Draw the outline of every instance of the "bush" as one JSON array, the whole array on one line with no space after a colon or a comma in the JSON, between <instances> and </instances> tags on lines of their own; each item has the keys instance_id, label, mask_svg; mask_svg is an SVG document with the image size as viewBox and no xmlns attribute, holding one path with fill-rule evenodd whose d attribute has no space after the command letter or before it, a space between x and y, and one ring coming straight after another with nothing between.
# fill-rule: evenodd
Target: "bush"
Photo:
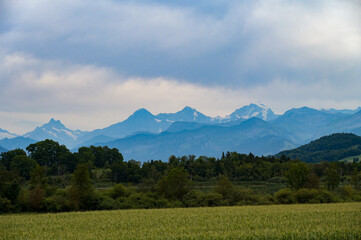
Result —
<instances>
[{"instance_id":1,"label":"bush","mask_svg":"<svg viewBox=\"0 0 361 240\"><path fill-rule=\"evenodd\" d=\"M114 186L109 192L109 196L114 199L128 195L127 188L122 184L121 183L114 185Z\"/></svg>"},{"instance_id":2,"label":"bush","mask_svg":"<svg viewBox=\"0 0 361 240\"><path fill-rule=\"evenodd\" d=\"M99 207L99 209L104 210L108 210L117 209L121 206L119 206L119 202L115 200L114 199L107 196L104 196L100 202Z\"/></svg>"},{"instance_id":3,"label":"bush","mask_svg":"<svg viewBox=\"0 0 361 240\"><path fill-rule=\"evenodd\" d=\"M298 203L318 203L320 202L318 198L319 193L320 192L315 189L311 189L311 190L304 188L302 188L297 191L295 195Z\"/></svg>"},{"instance_id":4,"label":"bush","mask_svg":"<svg viewBox=\"0 0 361 240\"><path fill-rule=\"evenodd\" d=\"M274 201L273 197L271 197L273 196L269 194L265 194L263 195L259 195L259 200L258 200L260 205L269 205L273 203Z\"/></svg>"},{"instance_id":5,"label":"bush","mask_svg":"<svg viewBox=\"0 0 361 240\"><path fill-rule=\"evenodd\" d=\"M184 206L189 207L194 207L207 206L209 205L204 202L204 193L200 191L193 190L189 192L183 197L183 202Z\"/></svg>"},{"instance_id":6,"label":"bush","mask_svg":"<svg viewBox=\"0 0 361 240\"><path fill-rule=\"evenodd\" d=\"M70 211L71 209L71 205L67 196L67 194L66 190L62 189L57 189L53 195L45 199L44 204L44 209L45 211L56 212Z\"/></svg>"},{"instance_id":7,"label":"bush","mask_svg":"<svg viewBox=\"0 0 361 240\"><path fill-rule=\"evenodd\" d=\"M228 205L228 201L224 200L221 194L216 193L212 192L211 192L203 195L203 197L202 202L203 200L206 204L206 205L211 207L216 206L224 206Z\"/></svg>"},{"instance_id":8,"label":"bush","mask_svg":"<svg viewBox=\"0 0 361 240\"><path fill-rule=\"evenodd\" d=\"M10 200L6 198L1 198L0 196L0 213L6 213L10 212L14 210L14 206L12 205Z\"/></svg>"},{"instance_id":9,"label":"bush","mask_svg":"<svg viewBox=\"0 0 361 240\"><path fill-rule=\"evenodd\" d=\"M22 188L19 192L16 203L16 210L19 211L28 211L30 210L29 195L29 190Z\"/></svg>"},{"instance_id":10,"label":"bush","mask_svg":"<svg viewBox=\"0 0 361 240\"><path fill-rule=\"evenodd\" d=\"M289 204L294 203L296 202L296 198L294 192L290 189L282 189L280 190L274 194L274 198L276 203L285 204Z\"/></svg>"},{"instance_id":11,"label":"bush","mask_svg":"<svg viewBox=\"0 0 361 240\"><path fill-rule=\"evenodd\" d=\"M259 203L259 198L254 192L252 189L244 188L234 188L233 193L233 198L231 203L234 202L238 205L254 205Z\"/></svg>"},{"instance_id":12,"label":"bush","mask_svg":"<svg viewBox=\"0 0 361 240\"><path fill-rule=\"evenodd\" d=\"M356 193L356 191L352 188L353 187L349 185L347 186L341 187L339 190L339 192L341 196L344 200L352 200L354 196Z\"/></svg>"},{"instance_id":13,"label":"bush","mask_svg":"<svg viewBox=\"0 0 361 240\"><path fill-rule=\"evenodd\" d=\"M322 190L324 189L320 190L319 189L319 193L317 198L318 198L321 203L329 203L336 202L336 200L334 194L326 190Z\"/></svg>"},{"instance_id":14,"label":"bush","mask_svg":"<svg viewBox=\"0 0 361 240\"><path fill-rule=\"evenodd\" d=\"M119 203L120 208L127 209L146 209L155 208L156 206L156 200L154 196L150 193L133 193L128 197L122 197L117 199Z\"/></svg>"}]
</instances>

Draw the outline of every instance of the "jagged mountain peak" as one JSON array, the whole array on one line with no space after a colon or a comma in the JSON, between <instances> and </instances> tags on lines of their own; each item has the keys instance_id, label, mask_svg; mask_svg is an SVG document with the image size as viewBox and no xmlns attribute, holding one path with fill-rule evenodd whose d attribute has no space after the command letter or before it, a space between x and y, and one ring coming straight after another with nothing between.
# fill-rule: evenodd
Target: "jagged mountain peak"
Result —
<instances>
[{"instance_id":1,"label":"jagged mountain peak","mask_svg":"<svg viewBox=\"0 0 361 240\"><path fill-rule=\"evenodd\" d=\"M46 139L51 139L55 141L57 141L62 144L67 144L65 145L71 146L73 145L80 135L82 135L82 132L78 130L76 131L71 130L66 127L60 120L56 120L52 117L49 122L42 125L43 126L37 127L32 131L23 135L24 137L34 139L38 141Z\"/></svg>"},{"instance_id":2,"label":"jagged mountain peak","mask_svg":"<svg viewBox=\"0 0 361 240\"><path fill-rule=\"evenodd\" d=\"M63 123L59 120L55 120L54 118L51 118L48 123L47 123L41 126L44 127L53 127L61 129L67 129Z\"/></svg>"}]
</instances>

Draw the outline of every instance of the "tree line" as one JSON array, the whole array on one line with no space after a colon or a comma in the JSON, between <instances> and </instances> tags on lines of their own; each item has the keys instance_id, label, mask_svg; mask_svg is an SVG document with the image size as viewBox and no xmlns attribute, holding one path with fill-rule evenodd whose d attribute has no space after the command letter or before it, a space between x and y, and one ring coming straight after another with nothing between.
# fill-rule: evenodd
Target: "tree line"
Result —
<instances>
[{"instance_id":1,"label":"tree line","mask_svg":"<svg viewBox=\"0 0 361 240\"><path fill-rule=\"evenodd\" d=\"M79 210L145 208L185 207L242 205L247 204L300 203L312 202L316 203L360 200L361 163L325 162L308 164L297 160L293 160L283 155L278 158L231 152L224 153L219 158L202 156L196 157L192 155L179 157L170 156L168 162L153 160L142 163L135 160L124 161L122 154L116 148L100 147L81 147L78 151L73 153L63 145L48 139L30 145L25 150L17 149L0 154L0 212L24 212L28 211L45 212L53 212ZM268 186L277 186L273 192L266 192L239 186L246 182L261 182Z\"/></svg>"}]
</instances>

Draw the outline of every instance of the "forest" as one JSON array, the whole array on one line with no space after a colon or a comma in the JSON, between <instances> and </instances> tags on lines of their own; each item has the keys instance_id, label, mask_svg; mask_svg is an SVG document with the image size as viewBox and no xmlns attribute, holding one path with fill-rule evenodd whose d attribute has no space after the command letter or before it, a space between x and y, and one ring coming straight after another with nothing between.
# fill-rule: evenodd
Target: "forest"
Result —
<instances>
[{"instance_id":1,"label":"forest","mask_svg":"<svg viewBox=\"0 0 361 240\"><path fill-rule=\"evenodd\" d=\"M116 148L100 147L81 147L78 151L73 153L63 145L48 139L30 145L25 150L17 149L1 153L0 158L0 212L55 212L88 210L156 208L255 205L303 203L321 203L361 201L361 163L356 161L351 163L343 162L331 162L307 163L281 155L277 158L273 156L255 156L251 153L245 154L234 152L227 152L218 157L196 156L170 156L168 162L152 160L143 163L135 160L124 161L122 154Z\"/></svg>"}]
</instances>

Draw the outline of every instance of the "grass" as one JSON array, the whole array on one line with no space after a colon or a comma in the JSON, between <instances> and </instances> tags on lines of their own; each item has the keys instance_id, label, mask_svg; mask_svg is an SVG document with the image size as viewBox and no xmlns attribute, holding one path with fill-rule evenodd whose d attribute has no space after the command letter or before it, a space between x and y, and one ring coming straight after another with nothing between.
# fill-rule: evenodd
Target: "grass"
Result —
<instances>
[{"instance_id":1,"label":"grass","mask_svg":"<svg viewBox=\"0 0 361 240\"><path fill-rule=\"evenodd\" d=\"M336 204L273 205L269 206L251 206L229 207L168 209L134 210L101 211L48 214L13 214L0 216L0 239L7 239L351 239L361 239L361 203L340 203Z\"/></svg>"},{"instance_id":2,"label":"grass","mask_svg":"<svg viewBox=\"0 0 361 240\"><path fill-rule=\"evenodd\" d=\"M356 155L358 156L351 156L340 160L340 162L342 162L353 163L354 159L354 158L358 158L358 163L360 161L361 157L361 155Z\"/></svg>"}]
</instances>

